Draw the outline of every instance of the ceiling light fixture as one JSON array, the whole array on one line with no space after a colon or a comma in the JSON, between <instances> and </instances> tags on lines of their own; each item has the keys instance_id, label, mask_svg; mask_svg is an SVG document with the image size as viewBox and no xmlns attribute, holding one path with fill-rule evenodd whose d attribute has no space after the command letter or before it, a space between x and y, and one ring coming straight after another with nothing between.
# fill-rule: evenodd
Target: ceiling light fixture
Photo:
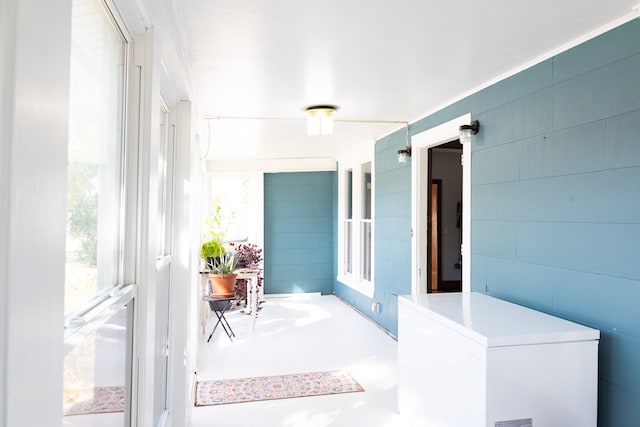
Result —
<instances>
[{"instance_id":1,"label":"ceiling light fixture","mask_svg":"<svg viewBox=\"0 0 640 427\"><path fill-rule=\"evenodd\" d=\"M310 106L305 110L308 116L307 121L307 131L308 135L329 135L333 133L333 117L338 108L332 105L318 105L314 106Z\"/></svg>"},{"instance_id":2,"label":"ceiling light fixture","mask_svg":"<svg viewBox=\"0 0 640 427\"><path fill-rule=\"evenodd\" d=\"M466 125L462 125L459 127L460 137L460 143L466 143L471 141L471 136L477 134L479 130L479 121L475 120L470 123L471 124Z\"/></svg>"}]
</instances>

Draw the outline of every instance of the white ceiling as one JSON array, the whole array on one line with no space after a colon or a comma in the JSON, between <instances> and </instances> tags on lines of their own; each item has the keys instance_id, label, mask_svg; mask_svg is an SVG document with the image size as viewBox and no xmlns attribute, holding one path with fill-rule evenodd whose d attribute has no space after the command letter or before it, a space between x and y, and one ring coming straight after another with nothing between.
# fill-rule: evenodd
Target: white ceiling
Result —
<instances>
[{"instance_id":1,"label":"white ceiling","mask_svg":"<svg viewBox=\"0 0 640 427\"><path fill-rule=\"evenodd\" d=\"M215 118L203 124L203 139L210 142L207 157L219 159L238 156L260 158L305 157L337 157L343 150L361 146L402 126L397 124L336 123L334 136L306 137L304 108L314 104L333 104L340 107L336 119L355 120L414 121L470 91L477 89L565 46L637 16L638 0L543 0L524 2L509 0L331 0L316 1L292 0L177 0L178 11L184 20L185 40L190 61L197 112L200 116ZM224 117L257 118L264 119L228 119Z\"/></svg>"}]
</instances>

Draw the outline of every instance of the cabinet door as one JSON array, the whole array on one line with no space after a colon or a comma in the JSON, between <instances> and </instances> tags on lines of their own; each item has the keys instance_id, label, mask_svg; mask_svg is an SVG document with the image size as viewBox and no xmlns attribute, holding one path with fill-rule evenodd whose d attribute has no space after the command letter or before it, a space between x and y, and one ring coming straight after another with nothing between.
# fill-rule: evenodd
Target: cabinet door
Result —
<instances>
[{"instance_id":1,"label":"cabinet door","mask_svg":"<svg viewBox=\"0 0 640 427\"><path fill-rule=\"evenodd\" d=\"M467 339L456 332L425 316L401 305L399 311L398 362L399 370L398 399L400 413L410 421L420 425L441 425L467 427L485 426L486 416L485 404L486 388L486 352L484 347Z\"/></svg>"}]
</instances>

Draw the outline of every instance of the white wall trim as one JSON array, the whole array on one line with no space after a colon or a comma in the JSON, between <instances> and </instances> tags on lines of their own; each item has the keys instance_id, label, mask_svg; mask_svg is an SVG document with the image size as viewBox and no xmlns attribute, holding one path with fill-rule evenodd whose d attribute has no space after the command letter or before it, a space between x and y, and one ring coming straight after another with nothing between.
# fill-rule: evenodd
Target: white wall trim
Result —
<instances>
[{"instance_id":1,"label":"white wall trim","mask_svg":"<svg viewBox=\"0 0 640 427\"><path fill-rule=\"evenodd\" d=\"M134 34L143 34L146 28L150 28L152 25L145 7L142 0L103 0L109 5L111 10L117 10L121 21L120 23L122 27L125 27Z\"/></svg>"},{"instance_id":2,"label":"white wall trim","mask_svg":"<svg viewBox=\"0 0 640 427\"><path fill-rule=\"evenodd\" d=\"M337 168L337 161L333 158L286 158L282 159L268 159L220 160L206 160L206 170L210 173L226 172L249 171L270 173L287 172L329 171L335 171Z\"/></svg>"},{"instance_id":3,"label":"white wall trim","mask_svg":"<svg viewBox=\"0 0 640 427\"><path fill-rule=\"evenodd\" d=\"M3 95L0 101L0 138L3 142L0 146L0 397L0 414L6 414L6 404L7 388L6 376L7 364L6 360L10 302L8 300L9 276L9 270L8 256L10 248L9 242L10 234L10 207L12 203L10 195L10 179L11 175L10 148L13 143L13 123L15 99L14 86L15 72L14 67L16 54L13 41L16 31L16 20L17 0L0 2L0 85L3 89ZM0 426L5 426L4 420L0 417Z\"/></svg>"},{"instance_id":4,"label":"white wall trim","mask_svg":"<svg viewBox=\"0 0 640 427\"><path fill-rule=\"evenodd\" d=\"M200 296L198 268L199 256L199 234L193 232L200 224L199 171L198 165L199 157L198 143L194 135L192 105L190 101L180 101L176 111L176 125L175 190L173 194L174 214L172 256L170 311L172 318L170 326L168 395L171 425L178 426L187 425L191 413L194 385L199 333L197 308Z\"/></svg>"},{"instance_id":5,"label":"white wall trim","mask_svg":"<svg viewBox=\"0 0 640 427\"><path fill-rule=\"evenodd\" d=\"M136 144L138 154L136 175L137 203L138 256L136 265L137 281L139 288L136 304L135 363L137 370L137 403L133 412L137 425L147 425L153 422L154 410L154 399L155 381L153 377L156 363L155 352L156 324L155 320L156 304L156 242L154 233L157 228L156 212L152 207L157 207L157 168L159 129L160 84L158 69L160 53L158 36L152 27L146 33L144 37L137 38L135 48L142 62L139 108L139 139L128 143ZM138 106L130 106L136 111Z\"/></svg>"},{"instance_id":6,"label":"white wall trim","mask_svg":"<svg viewBox=\"0 0 640 427\"><path fill-rule=\"evenodd\" d=\"M463 124L469 124L472 119L469 113L415 135L412 138L412 182L411 186L412 206L412 247L411 272L412 294L422 294L427 292L427 214L427 191L424 187L428 177L428 149L459 138L459 127ZM462 288L463 292L470 292L470 276L471 258L470 254L471 196L471 144L466 142L463 146L463 221Z\"/></svg>"},{"instance_id":7,"label":"white wall trim","mask_svg":"<svg viewBox=\"0 0 640 427\"><path fill-rule=\"evenodd\" d=\"M585 42L595 38L634 19L640 18L640 5L637 5L631 12L600 27L586 33L572 40L549 51L489 80L429 110L410 122L412 124L417 122L463 99L497 83L517 74L531 67L569 50ZM399 127L396 131L402 129Z\"/></svg>"}]
</instances>

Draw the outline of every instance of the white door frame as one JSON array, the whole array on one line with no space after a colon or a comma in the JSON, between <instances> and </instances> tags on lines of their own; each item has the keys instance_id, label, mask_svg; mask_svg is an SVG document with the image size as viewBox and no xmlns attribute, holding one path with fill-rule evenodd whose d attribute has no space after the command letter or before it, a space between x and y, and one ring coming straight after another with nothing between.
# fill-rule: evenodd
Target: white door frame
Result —
<instances>
[{"instance_id":1,"label":"white door frame","mask_svg":"<svg viewBox=\"0 0 640 427\"><path fill-rule=\"evenodd\" d=\"M427 267L428 193L427 188L428 182L428 149L459 138L459 126L471 123L471 114L468 113L457 118L422 132L413 136L411 140L412 178L411 190L412 194L412 272L411 276L412 284L412 295L423 294L427 292ZM471 196L471 144L466 142L463 146L463 164L462 217L462 292L470 292L470 285L471 259L470 254Z\"/></svg>"}]
</instances>

